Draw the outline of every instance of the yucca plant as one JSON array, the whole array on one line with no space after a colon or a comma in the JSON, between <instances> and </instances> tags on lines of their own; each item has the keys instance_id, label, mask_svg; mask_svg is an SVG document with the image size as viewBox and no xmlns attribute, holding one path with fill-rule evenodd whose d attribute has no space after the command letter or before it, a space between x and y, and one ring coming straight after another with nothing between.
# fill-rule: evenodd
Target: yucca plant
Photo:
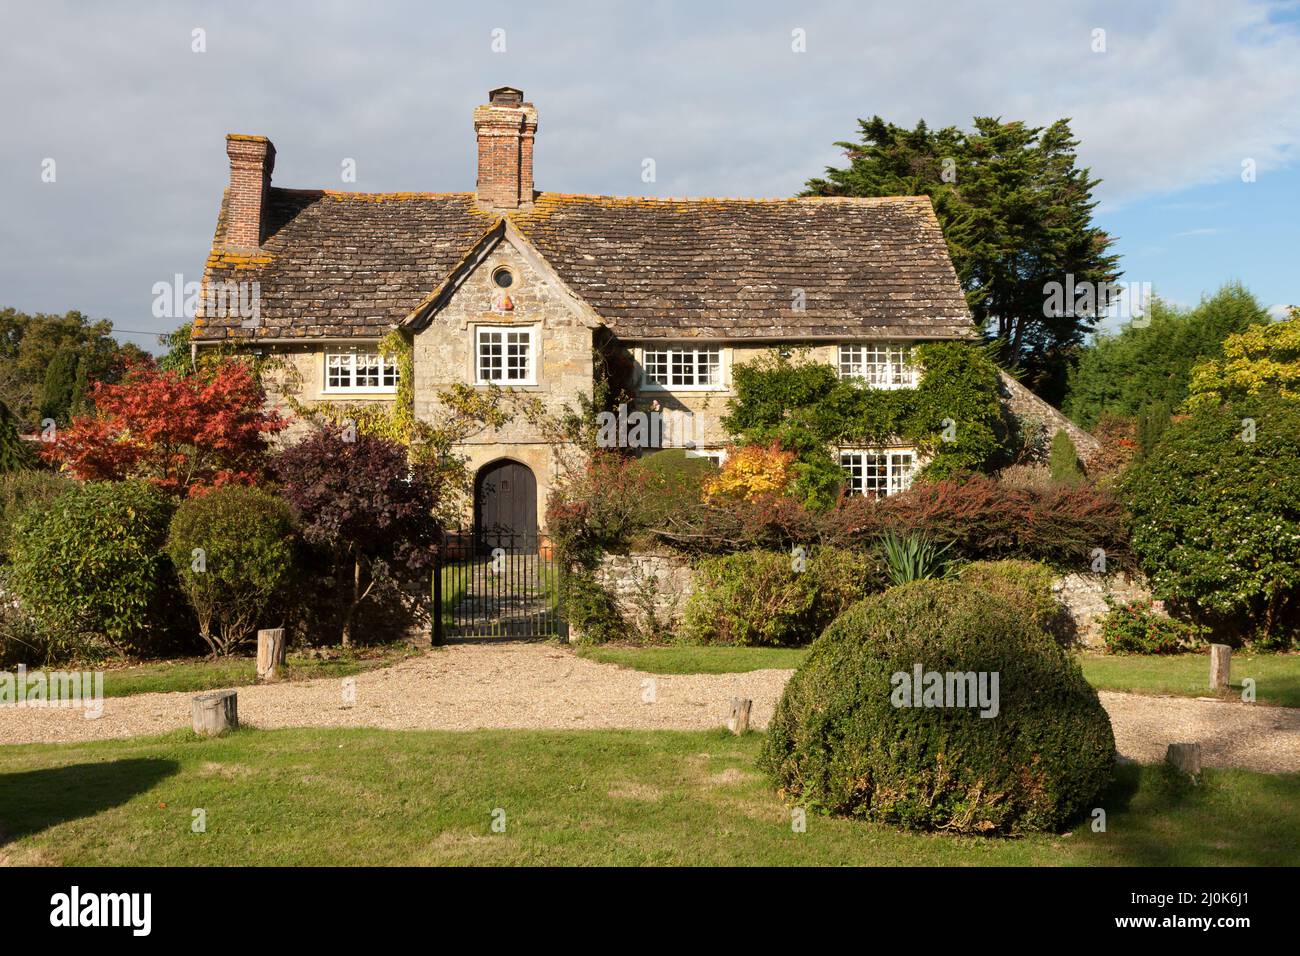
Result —
<instances>
[{"instance_id":1,"label":"yucca plant","mask_svg":"<svg viewBox=\"0 0 1300 956\"><path fill-rule=\"evenodd\" d=\"M942 545L923 534L898 535L893 532L887 532L880 539L879 550L892 585L899 585L919 580L946 577L954 560L946 555L952 546L951 542Z\"/></svg>"}]
</instances>

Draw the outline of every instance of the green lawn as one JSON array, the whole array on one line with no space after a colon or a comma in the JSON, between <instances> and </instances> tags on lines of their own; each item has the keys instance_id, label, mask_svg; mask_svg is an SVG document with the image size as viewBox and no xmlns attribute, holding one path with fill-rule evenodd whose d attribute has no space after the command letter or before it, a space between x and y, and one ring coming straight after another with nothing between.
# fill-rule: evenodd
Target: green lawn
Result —
<instances>
[{"instance_id":1,"label":"green lawn","mask_svg":"<svg viewBox=\"0 0 1300 956\"><path fill-rule=\"evenodd\" d=\"M671 674L712 674L745 672L762 669L793 669L799 666L807 652L807 648L781 648L681 645L642 647L604 646L578 647L579 655L601 663L608 663L648 673Z\"/></svg>"},{"instance_id":2,"label":"green lawn","mask_svg":"<svg viewBox=\"0 0 1300 956\"><path fill-rule=\"evenodd\" d=\"M1107 811L1107 833L1093 833L1085 820L1069 833L1012 840L906 834L861 822L810 816L804 833L792 832L790 810L779 801L754 766L761 736L731 737L723 732L509 731L452 732L286 729L199 740L186 730L155 738L77 744L0 746L0 827L10 842L0 845L0 863L61 865L484 864L1183 865L1300 863L1300 775L1273 776L1237 771L1207 771L1200 785L1181 784L1160 767L1121 766L1117 783L1098 803ZM190 832L196 808L206 813L206 833ZM495 809L504 810L505 832L491 830Z\"/></svg>"},{"instance_id":3,"label":"green lawn","mask_svg":"<svg viewBox=\"0 0 1300 956\"><path fill-rule=\"evenodd\" d=\"M256 681L256 660L247 656L214 660L198 658L145 664L109 669L105 672L104 697L117 697L150 692L202 691L249 685ZM321 660L293 654L288 655L286 662L288 679L339 678L390 665L417 652L403 644L355 650L332 660Z\"/></svg>"},{"instance_id":4,"label":"green lawn","mask_svg":"<svg viewBox=\"0 0 1300 956\"><path fill-rule=\"evenodd\" d=\"M1209 654L1189 654L1150 656L1091 654L1080 655L1080 661L1087 679L1099 689L1185 696L1212 696L1209 689ZM1230 697L1240 700L1242 679L1253 678L1258 702L1300 708L1300 654L1266 654L1250 655L1236 651L1232 657Z\"/></svg>"}]
</instances>

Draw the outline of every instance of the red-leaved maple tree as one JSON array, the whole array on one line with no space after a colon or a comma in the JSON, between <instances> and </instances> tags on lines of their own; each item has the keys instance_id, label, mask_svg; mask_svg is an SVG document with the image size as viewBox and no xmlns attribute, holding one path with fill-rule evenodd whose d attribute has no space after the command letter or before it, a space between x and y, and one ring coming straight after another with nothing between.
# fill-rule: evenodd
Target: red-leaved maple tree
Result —
<instances>
[{"instance_id":1,"label":"red-leaved maple tree","mask_svg":"<svg viewBox=\"0 0 1300 956\"><path fill-rule=\"evenodd\" d=\"M95 413L76 417L43 452L44 456L84 480L145 479L171 494L190 496L229 483L250 484L262 475L269 436L283 429L288 421L265 407L265 391L244 363L230 358L204 375L189 376L143 364L130 368L119 384L96 383L91 390Z\"/></svg>"}]
</instances>

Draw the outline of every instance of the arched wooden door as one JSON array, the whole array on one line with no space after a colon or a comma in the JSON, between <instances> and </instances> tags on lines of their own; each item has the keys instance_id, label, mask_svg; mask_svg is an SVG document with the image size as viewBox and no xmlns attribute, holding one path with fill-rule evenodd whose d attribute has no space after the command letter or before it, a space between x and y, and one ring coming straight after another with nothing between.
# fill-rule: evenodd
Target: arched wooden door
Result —
<instances>
[{"instance_id":1,"label":"arched wooden door","mask_svg":"<svg viewBox=\"0 0 1300 956\"><path fill-rule=\"evenodd\" d=\"M537 494L535 477L529 467L513 460L502 460L485 465L477 474L475 489L475 534L485 551L500 547L510 551L535 551L537 546Z\"/></svg>"}]
</instances>

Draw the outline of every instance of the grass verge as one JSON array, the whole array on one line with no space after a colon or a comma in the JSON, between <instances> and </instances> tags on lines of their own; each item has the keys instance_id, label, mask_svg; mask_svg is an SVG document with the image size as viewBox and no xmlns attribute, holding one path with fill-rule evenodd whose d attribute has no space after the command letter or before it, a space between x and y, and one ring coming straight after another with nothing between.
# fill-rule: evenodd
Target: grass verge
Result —
<instances>
[{"instance_id":1,"label":"grass verge","mask_svg":"<svg viewBox=\"0 0 1300 956\"><path fill-rule=\"evenodd\" d=\"M152 663L106 669L104 684L104 697L115 697L158 692L195 692L249 685L256 682L256 663L254 658L235 657L215 660L200 658ZM339 678L390 665L419 652L405 645L390 645L371 648L361 648L332 659L319 659L293 654L288 655L286 664L288 680L305 680L319 678Z\"/></svg>"},{"instance_id":2,"label":"grass verge","mask_svg":"<svg viewBox=\"0 0 1300 956\"><path fill-rule=\"evenodd\" d=\"M577 648L580 656L602 663L608 663L648 673L671 674L712 674L745 672L762 669L793 669L799 666L807 652L807 648L783 648L681 645L640 647L603 645Z\"/></svg>"},{"instance_id":3,"label":"grass verge","mask_svg":"<svg viewBox=\"0 0 1300 956\"><path fill-rule=\"evenodd\" d=\"M807 648L782 648L672 645L647 647L605 645L577 648L579 655L598 662L608 663L648 673L673 674L709 674L746 672L765 668L792 669L799 666L807 652ZM1209 655L1200 653L1150 656L1083 653L1077 656L1088 680L1099 689L1139 693L1184 696L1212 696L1208 687ZM1225 696L1240 699L1244 678L1254 679L1258 703L1300 708L1300 654L1249 654L1242 652L1232 656L1232 689Z\"/></svg>"},{"instance_id":4,"label":"grass verge","mask_svg":"<svg viewBox=\"0 0 1300 956\"><path fill-rule=\"evenodd\" d=\"M1150 694L1164 694L1180 696L1214 696L1209 689L1209 654L1193 653L1151 656L1090 654L1081 654L1079 659L1086 677L1098 689ZM1300 654L1251 654L1233 653L1231 672L1232 689L1225 696L1240 700L1244 679L1254 679L1257 703L1300 708Z\"/></svg>"}]
</instances>

